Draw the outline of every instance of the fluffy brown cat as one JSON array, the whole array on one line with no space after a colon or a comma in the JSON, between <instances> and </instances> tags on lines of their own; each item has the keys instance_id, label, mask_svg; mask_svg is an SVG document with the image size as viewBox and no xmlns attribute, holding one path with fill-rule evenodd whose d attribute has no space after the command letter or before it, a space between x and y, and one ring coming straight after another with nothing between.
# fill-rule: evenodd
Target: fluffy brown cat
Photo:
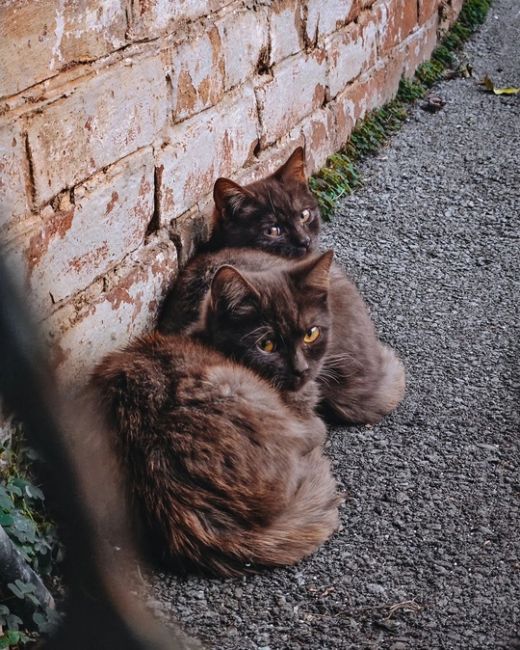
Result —
<instances>
[{"instance_id":1,"label":"fluffy brown cat","mask_svg":"<svg viewBox=\"0 0 520 650\"><path fill-rule=\"evenodd\" d=\"M191 332L190 325L198 319L198 313L216 269L222 264L232 264L239 269L250 271L262 271L280 266L288 268L295 263L279 257L300 257L318 246L320 221L318 204L308 188L305 174L303 148L299 147L281 168L267 178L244 187L227 179L218 179L214 191L215 205L213 234L201 253L190 261L178 278L162 307L158 327L161 332ZM344 422L375 423L396 408L404 395L405 379L404 367L394 351L380 342L364 301L353 283L338 266L334 265L331 272L330 306L331 328L328 347L318 380L323 400L320 408L328 418ZM232 349L225 352L233 355Z\"/></svg>"},{"instance_id":2,"label":"fluffy brown cat","mask_svg":"<svg viewBox=\"0 0 520 650\"><path fill-rule=\"evenodd\" d=\"M329 316L327 298L331 257L330 252L301 261L288 272L279 269L261 273L242 273L228 265L214 271L193 338L155 334L140 338L123 351L110 354L95 370L91 384L116 434L116 443L132 497L156 554L167 564L181 570L196 568L222 575L235 575L263 567L293 564L314 551L338 527L338 499L328 460L321 453L326 428L313 411L318 395L314 379L319 372L327 342ZM290 380L292 391L274 389L263 366L276 351L296 373ZM242 341L242 349L250 345L255 371L237 363L213 348L228 349L233 338ZM214 327L206 327L208 318Z\"/></svg>"}]
</instances>

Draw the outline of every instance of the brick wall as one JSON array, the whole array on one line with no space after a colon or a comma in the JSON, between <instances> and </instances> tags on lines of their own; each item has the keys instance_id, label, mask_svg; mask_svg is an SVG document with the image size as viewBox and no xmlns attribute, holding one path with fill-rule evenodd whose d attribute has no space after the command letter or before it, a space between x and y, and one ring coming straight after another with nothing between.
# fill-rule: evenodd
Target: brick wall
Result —
<instances>
[{"instance_id":1,"label":"brick wall","mask_svg":"<svg viewBox=\"0 0 520 650\"><path fill-rule=\"evenodd\" d=\"M412 72L432 52L441 21L451 22L460 8L461 0L108 0L3 0L0 4L0 234L3 254L17 271L29 303L40 322L61 378L70 386L77 382L100 356L151 325L160 298L181 262L191 253L194 241L206 233L213 181L222 174L247 182L269 172L298 144L306 144L309 169L316 169L346 141L357 118L394 96L401 76Z\"/></svg>"}]
</instances>

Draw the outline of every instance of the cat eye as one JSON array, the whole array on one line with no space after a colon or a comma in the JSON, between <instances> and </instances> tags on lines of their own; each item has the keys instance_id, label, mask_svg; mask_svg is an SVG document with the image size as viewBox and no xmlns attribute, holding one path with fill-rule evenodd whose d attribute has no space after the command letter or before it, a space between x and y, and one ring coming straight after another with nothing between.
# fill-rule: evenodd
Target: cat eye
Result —
<instances>
[{"instance_id":1,"label":"cat eye","mask_svg":"<svg viewBox=\"0 0 520 650\"><path fill-rule=\"evenodd\" d=\"M319 327L315 326L313 326L307 330L304 336L304 343L308 344L312 344L317 341L320 336L320 331Z\"/></svg>"},{"instance_id":2,"label":"cat eye","mask_svg":"<svg viewBox=\"0 0 520 650\"><path fill-rule=\"evenodd\" d=\"M277 237L281 235L281 230L280 226L276 225L275 225L268 227L266 230L266 234L271 237Z\"/></svg>"},{"instance_id":3,"label":"cat eye","mask_svg":"<svg viewBox=\"0 0 520 650\"><path fill-rule=\"evenodd\" d=\"M258 344L261 350L267 353L271 353L275 351L276 347L276 346L275 342L271 339L268 338L264 339Z\"/></svg>"},{"instance_id":4,"label":"cat eye","mask_svg":"<svg viewBox=\"0 0 520 650\"><path fill-rule=\"evenodd\" d=\"M305 209L301 212L300 219L302 223L304 223L308 222L311 218L311 214L310 210L306 209Z\"/></svg>"}]
</instances>

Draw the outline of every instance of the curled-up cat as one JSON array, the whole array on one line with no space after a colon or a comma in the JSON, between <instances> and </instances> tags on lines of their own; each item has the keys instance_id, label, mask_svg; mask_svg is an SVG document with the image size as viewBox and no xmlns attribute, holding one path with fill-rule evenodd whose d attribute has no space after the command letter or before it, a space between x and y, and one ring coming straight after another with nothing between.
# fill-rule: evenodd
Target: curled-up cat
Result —
<instances>
[{"instance_id":1,"label":"curled-up cat","mask_svg":"<svg viewBox=\"0 0 520 650\"><path fill-rule=\"evenodd\" d=\"M239 268L258 270L274 267L281 262L277 257L256 254L249 249L260 249L268 253L289 258L298 258L317 248L319 240L320 218L319 207L307 184L303 150L300 146L275 173L264 179L243 187L228 179L217 179L214 190L215 207L212 236L200 255L194 258L182 273L164 303L159 319L159 330L165 332L181 331L196 318L197 307L208 288L212 273L222 263L233 263ZM396 408L404 394L405 374L403 365L392 349L380 342L364 302L356 287L338 266L333 265L330 294L331 328L329 347L318 379L323 399L321 407L326 417L348 422L375 423ZM219 252L224 246L238 249Z\"/></svg>"},{"instance_id":2,"label":"curled-up cat","mask_svg":"<svg viewBox=\"0 0 520 650\"><path fill-rule=\"evenodd\" d=\"M265 567L294 564L317 549L337 528L339 499L329 463L321 450L326 428L313 411L317 395L314 377L318 374L326 346L329 316L327 302L331 254L327 253L304 260L294 272L242 273L227 265L215 272L203 311L215 327L204 330L205 317L200 318L196 337L153 334L138 339L122 351L108 355L95 370L91 384L116 435L115 442L128 483L131 498L154 551L163 562L178 570L197 569L220 575L235 575ZM278 342L288 346L283 359L298 358L296 373L289 381L293 391L278 389L268 380L272 370L263 371ZM239 339L242 353L256 359L249 369L213 348L228 350ZM308 295L304 311L299 310L299 293ZM220 330L215 324L227 324Z\"/></svg>"}]
</instances>

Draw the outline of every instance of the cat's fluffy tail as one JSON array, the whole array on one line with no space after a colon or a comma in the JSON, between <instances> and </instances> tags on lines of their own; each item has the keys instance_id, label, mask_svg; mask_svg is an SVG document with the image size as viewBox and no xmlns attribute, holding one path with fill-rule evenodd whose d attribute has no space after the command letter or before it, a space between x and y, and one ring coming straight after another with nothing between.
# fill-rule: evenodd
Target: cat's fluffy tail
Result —
<instances>
[{"instance_id":1,"label":"cat's fluffy tail","mask_svg":"<svg viewBox=\"0 0 520 650\"><path fill-rule=\"evenodd\" d=\"M345 384L330 382L323 389L323 408L325 415L341 422L375 424L396 408L403 398L405 390L405 367L394 351L389 347L383 344L379 344L379 361L376 368L371 371L372 378L367 378L364 373L351 377Z\"/></svg>"},{"instance_id":2,"label":"cat's fluffy tail","mask_svg":"<svg viewBox=\"0 0 520 650\"><path fill-rule=\"evenodd\" d=\"M270 525L261 531L249 533L247 545L250 549L252 561L258 565L273 566L292 565L311 554L330 537L339 526L338 507L342 500L336 490L336 484L331 474L329 460L323 456L321 448L316 448L302 458L301 477L293 496L287 506Z\"/></svg>"},{"instance_id":3,"label":"cat's fluffy tail","mask_svg":"<svg viewBox=\"0 0 520 650\"><path fill-rule=\"evenodd\" d=\"M403 363L392 349L385 345L381 345L381 377L374 395L374 409L377 415L383 416L394 410L403 398L405 390L405 371Z\"/></svg>"}]
</instances>

